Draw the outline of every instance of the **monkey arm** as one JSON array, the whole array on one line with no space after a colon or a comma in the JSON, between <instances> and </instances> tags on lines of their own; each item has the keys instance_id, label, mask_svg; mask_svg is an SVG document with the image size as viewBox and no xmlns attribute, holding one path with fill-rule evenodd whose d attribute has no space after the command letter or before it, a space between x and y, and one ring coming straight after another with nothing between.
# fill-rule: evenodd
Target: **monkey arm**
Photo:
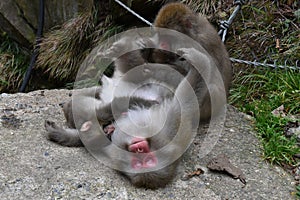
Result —
<instances>
[{"instance_id":1,"label":"monkey arm","mask_svg":"<svg viewBox=\"0 0 300 200\"><path fill-rule=\"evenodd\" d=\"M201 115L201 120L204 121L208 120L211 116L219 113L226 104L226 92L221 72L219 70L211 56L204 50L203 51L192 48L183 48L178 50L178 53L182 55L185 60L190 63L190 70L186 78L189 83L192 87L198 99Z\"/></svg>"}]
</instances>

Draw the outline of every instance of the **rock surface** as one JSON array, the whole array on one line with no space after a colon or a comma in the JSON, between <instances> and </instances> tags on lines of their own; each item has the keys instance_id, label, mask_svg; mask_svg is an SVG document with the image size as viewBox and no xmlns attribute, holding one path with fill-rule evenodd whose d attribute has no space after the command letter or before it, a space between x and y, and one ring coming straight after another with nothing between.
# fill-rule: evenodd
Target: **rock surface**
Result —
<instances>
[{"instance_id":1,"label":"rock surface","mask_svg":"<svg viewBox=\"0 0 300 200\"><path fill-rule=\"evenodd\" d=\"M249 117L239 112L229 105L225 126L212 150L207 155L200 152L201 142L206 136L205 127L200 128L199 134L194 141L184 158L179 170L178 176L167 187L156 190L149 190L136 188L129 184L127 179L105 166L95 159L83 148L72 148L62 147L45 139L44 120L49 119L63 125L64 119L62 112L58 104L70 99L68 90L47 90L43 91L36 91L25 94L0 94L0 157L1 161L0 172L0 199L138 199L264 199L292 199L296 197L291 195L294 191L293 180L282 168L272 166L261 159L262 151L254 132ZM205 166L214 157L221 153L229 157L230 162L241 169L246 178L247 184L245 185L237 179L234 179L226 174L209 171ZM204 170L204 174L185 180L181 178L184 174L195 171L199 167Z\"/></svg>"}]
</instances>

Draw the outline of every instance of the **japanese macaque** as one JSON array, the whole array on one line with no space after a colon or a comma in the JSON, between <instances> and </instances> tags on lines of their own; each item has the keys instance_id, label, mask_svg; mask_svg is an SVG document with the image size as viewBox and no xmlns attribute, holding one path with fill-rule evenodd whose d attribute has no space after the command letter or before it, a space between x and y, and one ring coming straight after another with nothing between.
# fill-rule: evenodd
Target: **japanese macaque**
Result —
<instances>
[{"instance_id":1,"label":"japanese macaque","mask_svg":"<svg viewBox=\"0 0 300 200\"><path fill-rule=\"evenodd\" d=\"M218 34L214 27L208 22L206 18L195 13L191 9L185 5L181 3L169 3L162 8L157 15L154 24L155 27L164 28L175 30L184 34L190 37L200 44L209 54L216 65L222 76L226 91L228 96L229 85L230 87L232 76L232 70L231 63L229 59L228 53L225 46L218 35ZM175 50L179 47L172 47L172 45L177 43L171 42L176 39L168 36L160 35L159 38L159 48L166 50ZM158 57L154 55L153 57Z\"/></svg>"},{"instance_id":2,"label":"japanese macaque","mask_svg":"<svg viewBox=\"0 0 300 200\"><path fill-rule=\"evenodd\" d=\"M80 139L91 152L99 159L106 156L106 160L111 160L111 167L125 174L135 186L140 187L153 188L164 187L176 174L177 167L181 156L188 147L197 131L199 121L198 102L203 102L203 96L206 92L205 82L202 77L211 73L210 70L215 67L206 67L213 64L210 61L210 57L206 54L192 48L190 49L179 49L178 54L188 62L193 62L197 63L196 68L191 67L186 77L178 85L173 96L158 103L152 100L151 87L148 89L149 99L149 104L145 101L139 104L135 103L130 103L124 105L135 105L124 110L121 98L120 96L111 102L111 106L101 106L101 101L93 96L79 95L73 97L72 108L73 116L75 123L80 125L77 128L80 133L80 138L78 134L74 138L74 128L71 133L68 129L62 129L55 126L50 122L46 121L45 125L48 132L48 138L64 145L71 146L71 143L77 144ZM113 130L106 132L98 125L99 121L110 121L115 109L119 115L114 115ZM111 134L111 144L107 143L107 138L102 135ZM115 107L121 105L120 111ZM151 69L155 70L155 63ZM106 112L106 116L100 114ZM201 70L202 74L197 72ZM90 150L97 149L97 151Z\"/></svg>"},{"instance_id":3,"label":"japanese macaque","mask_svg":"<svg viewBox=\"0 0 300 200\"><path fill-rule=\"evenodd\" d=\"M115 58L116 71L112 78L103 76L101 90L98 95L74 95L70 105L66 104L64 110L67 122L71 129L64 129L57 126L52 122L46 121L45 126L48 132L49 139L66 146L79 146L83 144L99 160L104 159L110 167L125 174L134 185L138 187L154 188L163 187L175 176L178 164L182 155L188 147L196 133L199 121L206 120L225 108L226 98L231 78L231 68L227 52L216 32L208 22L192 13L188 7L177 3L165 6L159 13L155 22L155 26L173 29L186 34L199 43L189 46L184 36L175 38L158 30L158 37L148 38L152 45L150 49L142 50L145 40L121 39L115 43L102 55L106 56L123 55ZM124 45L129 45L129 53L122 54ZM157 52L155 48L161 49Z\"/></svg>"},{"instance_id":4,"label":"japanese macaque","mask_svg":"<svg viewBox=\"0 0 300 200\"><path fill-rule=\"evenodd\" d=\"M62 109L66 120L66 124L68 128L62 128L56 125L54 122L46 120L45 123L45 127L47 131L47 137L48 139L64 146L83 146L83 145L79 136L78 131L82 129L87 121L96 119L97 123L103 127L105 135L110 139L114 129L112 122L130 109L134 109L137 107L149 108L151 106L158 103L156 101L146 100L135 96L129 97L130 96L119 97L115 98L110 104L104 105L103 102L99 98L99 91L101 91L101 87L93 87L91 88L86 88L77 92L73 95L73 99L66 103L62 104ZM114 105L114 110L112 110L111 105Z\"/></svg>"},{"instance_id":5,"label":"japanese macaque","mask_svg":"<svg viewBox=\"0 0 300 200\"><path fill-rule=\"evenodd\" d=\"M225 46L218 35L217 31L214 28L204 17L198 15L185 5L181 3L171 3L164 6L159 12L156 17L154 24L155 27L170 29L180 32L194 39L196 43L200 44L207 52L211 58L210 62L214 62L217 69L214 70L217 71L222 75L222 82L213 80L216 88L206 94L202 105L200 105L201 121L209 121L212 115L216 115L219 109L218 106L222 106L222 104L215 104L213 109L211 99L212 97L217 99L224 94L217 88L221 87L225 88L226 96L228 96L230 86L232 78L232 69L228 54ZM174 52L179 48L184 47L184 41L180 42L173 42L178 40L178 38L173 37L169 34L165 35L165 31L160 31L158 28L158 37L152 40L157 48L154 48L147 52L147 56L146 60L149 60L153 62L166 63L177 66L177 68L186 69L185 64L178 62L178 57L174 56ZM194 48L201 50L195 44ZM177 37L177 34L174 35Z\"/></svg>"}]
</instances>

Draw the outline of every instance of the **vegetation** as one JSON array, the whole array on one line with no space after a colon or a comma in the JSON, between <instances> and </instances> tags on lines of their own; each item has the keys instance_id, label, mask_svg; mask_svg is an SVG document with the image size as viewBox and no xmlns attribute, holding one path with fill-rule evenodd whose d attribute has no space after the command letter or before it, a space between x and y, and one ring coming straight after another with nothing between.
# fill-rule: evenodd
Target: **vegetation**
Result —
<instances>
[{"instance_id":1,"label":"vegetation","mask_svg":"<svg viewBox=\"0 0 300 200\"><path fill-rule=\"evenodd\" d=\"M297 164L294 155L300 152L297 142L295 138L286 138L284 135L284 128L289 121L296 120L290 118L300 118L300 70L288 70L264 68L256 68L239 64L234 64L234 77L233 86L231 90L230 103L238 107L243 112L250 114L256 119L256 128L263 143L265 159L277 164ZM253 61L254 60L274 64L274 60L278 64L295 65L300 57L300 31L299 27L300 17L297 13L297 1L252 1L243 7L243 14L233 25L226 43L232 57ZM287 117L277 116L273 115L271 111L283 105Z\"/></svg>"},{"instance_id":2,"label":"vegetation","mask_svg":"<svg viewBox=\"0 0 300 200\"><path fill-rule=\"evenodd\" d=\"M235 75L234 83L231 90L230 103L233 104L243 112L250 114L256 119L256 127L263 144L264 150L264 156L267 160L280 165L284 163L292 165L295 164L294 154L300 153L300 149L296 144L296 139L294 138L289 139L284 136L284 128L286 124L298 115L299 118L300 104L300 73L293 71L285 70L255 69L253 70L245 71ZM286 117L278 116L271 114L273 110L281 106L284 105L284 110Z\"/></svg>"},{"instance_id":3,"label":"vegetation","mask_svg":"<svg viewBox=\"0 0 300 200\"><path fill-rule=\"evenodd\" d=\"M21 82L28 66L29 60L29 55L27 51L19 46L18 44L9 38L6 34L2 34L0 37L0 91L4 92L13 91L17 91L21 84Z\"/></svg>"},{"instance_id":4,"label":"vegetation","mask_svg":"<svg viewBox=\"0 0 300 200\"><path fill-rule=\"evenodd\" d=\"M47 33L40 46L40 53L37 64L39 68L46 72L53 79L57 79L69 82L73 81L82 62L89 52L101 41L109 36L118 32L118 26L113 26L108 16L106 20L98 23L95 13L85 13L63 24L62 28Z\"/></svg>"},{"instance_id":5,"label":"vegetation","mask_svg":"<svg viewBox=\"0 0 300 200\"><path fill-rule=\"evenodd\" d=\"M278 63L290 65L295 65L296 60L300 58L300 42L299 38L300 30L299 26L300 18L297 8L297 1L269 1L266 0L262 1L251 1L243 7L242 15L235 21L229 34L230 36L226 43L229 48L230 55L233 57L248 60L264 61L272 63L275 61Z\"/></svg>"}]
</instances>

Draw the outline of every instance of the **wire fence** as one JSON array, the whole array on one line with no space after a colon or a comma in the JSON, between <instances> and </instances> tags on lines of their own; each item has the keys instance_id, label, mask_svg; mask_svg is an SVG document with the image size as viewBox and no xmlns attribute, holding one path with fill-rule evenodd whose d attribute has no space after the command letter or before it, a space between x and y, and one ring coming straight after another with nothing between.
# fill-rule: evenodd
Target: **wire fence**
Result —
<instances>
[{"instance_id":1,"label":"wire fence","mask_svg":"<svg viewBox=\"0 0 300 200\"><path fill-rule=\"evenodd\" d=\"M298 70L300 73L300 67L299 60L296 61L295 65L292 66L287 64L289 60L285 60L283 66L281 63L280 65L276 64L276 59L272 64L265 62L250 61L234 58L230 57L231 62L244 64L249 65L264 67L285 69ZM236 7L233 12L230 16L228 20L222 21L220 23L220 29L218 33L220 36L223 42L225 42L226 36L229 28L233 21L237 15L241 10L242 6L248 2L248 0L234 0L234 4ZM118 0L113 0L117 3L132 14L145 23L150 26L154 25L124 4Z\"/></svg>"}]
</instances>

